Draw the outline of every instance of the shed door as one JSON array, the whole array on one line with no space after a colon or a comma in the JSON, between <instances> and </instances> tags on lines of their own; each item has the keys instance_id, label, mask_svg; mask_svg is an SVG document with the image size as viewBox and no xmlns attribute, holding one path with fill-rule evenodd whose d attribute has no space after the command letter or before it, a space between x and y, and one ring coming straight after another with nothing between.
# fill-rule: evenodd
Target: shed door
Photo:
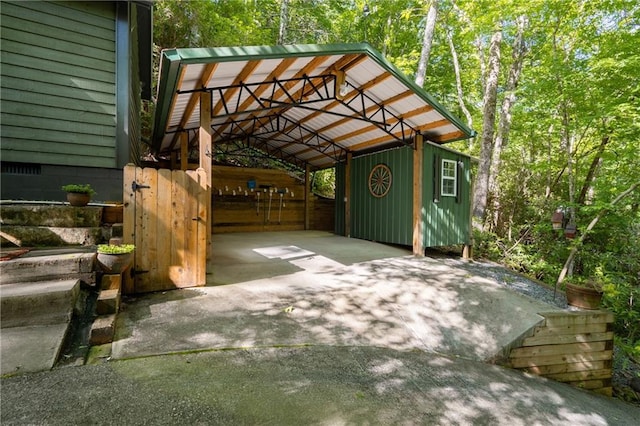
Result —
<instances>
[{"instance_id":1,"label":"shed door","mask_svg":"<svg viewBox=\"0 0 640 426\"><path fill-rule=\"evenodd\" d=\"M124 169L124 241L135 244L134 279L133 287L124 291L139 293L206 285L207 219L209 195L206 185L206 174L204 170L186 171L163 169L139 168L128 164Z\"/></svg>"}]
</instances>

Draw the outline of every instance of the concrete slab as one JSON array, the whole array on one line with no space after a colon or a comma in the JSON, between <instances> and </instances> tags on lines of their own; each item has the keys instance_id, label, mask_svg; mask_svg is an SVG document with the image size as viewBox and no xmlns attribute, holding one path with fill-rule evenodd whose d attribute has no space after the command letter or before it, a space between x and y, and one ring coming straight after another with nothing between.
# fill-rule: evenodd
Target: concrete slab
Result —
<instances>
[{"instance_id":1,"label":"concrete slab","mask_svg":"<svg viewBox=\"0 0 640 426\"><path fill-rule=\"evenodd\" d=\"M537 313L555 308L506 289L490 279L473 276L466 271L430 258L414 258L404 249L317 232L313 233L270 233L214 237L213 282L231 284L146 295L127 301L119 314L113 346L113 357L118 359L194 350L305 345L372 346L404 350L416 349L480 360L495 358L508 345L543 319ZM283 260L282 256L269 258L256 253L255 248L280 250L284 247L294 246L314 255ZM258 272L258 279L247 279L252 271Z\"/></svg>"},{"instance_id":2,"label":"concrete slab","mask_svg":"<svg viewBox=\"0 0 640 426\"><path fill-rule=\"evenodd\" d=\"M640 417L640 408L559 383L521 374L516 371L463 359L418 351L396 351L384 348L315 346L303 348L271 348L193 353L105 362L94 365L57 369L46 373L13 377L2 380L1 425L49 424L200 425L481 425L502 426L551 425L574 426L635 425Z\"/></svg>"},{"instance_id":3,"label":"concrete slab","mask_svg":"<svg viewBox=\"0 0 640 426\"><path fill-rule=\"evenodd\" d=\"M4 328L0 329L0 375L7 375L41 371L51 369L58 358L65 335L68 327L68 323L60 323L58 324Z\"/></svg>"}]
</instances>

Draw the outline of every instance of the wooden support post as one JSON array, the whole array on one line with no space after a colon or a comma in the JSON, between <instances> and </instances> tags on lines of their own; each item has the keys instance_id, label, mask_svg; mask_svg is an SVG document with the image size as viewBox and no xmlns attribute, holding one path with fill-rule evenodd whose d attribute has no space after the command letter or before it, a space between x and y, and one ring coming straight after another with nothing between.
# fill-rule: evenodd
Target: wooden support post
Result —
<instances>
[{"instance_id":1,"label":"wooden support post","mask_svg":"<svg viewBox=\"0 0 640 426\"><path fill-rule=\"evenodd\" d=\"M175 170L178 169L178 160L177 151L171 151L170 158L170 168L171 170Z\"/></svg>"},{"instance_id":2,"label":"wooden support post","mask_svg":"<svg viewBox=\"0 0 640 426\"><path fill-rule=\"evenodd\" d=\"M344 213L345 221L345 236L350 238L351 222L350 208L351 204L351 176L352 154L351 152L347 152L347 159L345 167L345 201L345 215Z\"/></svg>"},{"instance_id":3,"label":"wooden support post","mask_svg":"<svg viewBox=\"0 0 640 426\"><path fill-rule=\"evenodd\" d=\"M310 187L310 166L307 164L305 168L305 182L304 205L304 229L309 231L310 227L310 204L312 195L312 191Z\"/></svg>"},{"instance_id":4,"label":"wooden support post","mask_svg":"<svg viewBox=\"0 0 640 426\"><path fill-rule=\"evenodd\" d=\"M212 182L212 170L213 150L212 141L211 118L212 99L209 91L203 91L200 96L200 117L199 140L199 167L205 170L205 186L207 193L206 200L207 198L206 237L206 250L207 252L206 259L210 261L212 252L211 245L212 219L211 186Z\"/></svg>"},{"instance_id":5,"label":"wooden support post","mask_svg":"<svg viewBox=\"0 0 640 426\"><path fill-rule=\"evenodd\" d=\"M468 238L468 244L463 245L462 258L469 260L473 259L473 204L473 200L472 202L474 188L473 185L473 180L469 171L469 209ZM462 175L457 178L461 179Z\"/></svg>"},{"instance_id":6,"label":"wooden support post","mask_svg":"<svg viewBox=\"0 0 640 426\"><path fill-rule=\"evenodd\" d=\"M417 256L424 256L424 241L423 196L423 137L420 133L415 136L415 147L413 153L413 254Z\"/></svg>"},{"instance_id":7,"label":"wooden support post","mask_svg":"<svg viewBox=\"0 0 640 426\"><path fill-rule=\"evenodd\" d=\"M180 168L182 171L186 171L188 167L188 132L182 132L180 136Z\"/></svg>"}]
</instances>

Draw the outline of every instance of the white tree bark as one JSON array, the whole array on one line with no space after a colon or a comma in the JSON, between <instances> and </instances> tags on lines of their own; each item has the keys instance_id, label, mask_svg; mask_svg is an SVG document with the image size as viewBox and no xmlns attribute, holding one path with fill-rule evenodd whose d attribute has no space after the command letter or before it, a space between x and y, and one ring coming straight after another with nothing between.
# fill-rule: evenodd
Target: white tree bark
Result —
<instances>
[{"instance_id":1,"label":"white tree bark","mask_svg":"<svg viewBox=\"0 0 640 426\"><path fill-rule=\"evenodd\" d=\"M466 118L468 127L472 128L473 124L473 119L471 115L464 102L464 99L462 86L459 63L457 54L453 40L453 36L450 28L447 32L447 38L451 52L455 76L456 78L456 86L458 102L461 109Z\"/></svg>"},{"instance_id":2,"label":"white tree bark","mask_svg":"<svg viewBox=\"0 0 640 426\"><path fill-rule=\"evenodd\" d=\"M498 80L500 68L500 46L502 39L502 30L498 29L493 35L490 43L489 60L489 67L483 103L483 126L482 130L480 158L478 172L476 178L473 202L473 215L476 220L478 226L482 227L485 217L488 194L488 184L493 148L493 142L497 95Z\"/></svg>"},{"instance_id":3,"label":"white tree bark","mask_svg":"<svg viewBox=\"0 0 640 426\"><path fill-rule=\"evenodd\" d=\"M489 192L492 196L493 223L494 229L499 225L500 202L499 191L497 180L501 166L501 156L503 148L507 145L512 118L511 111L516 100L516 90L522 70L523 62L525 56L527 52L524 40L524 32L528 23L526 16L520 16L517 20L517 32L513 43L512 58L512 62L509 73L505 90L505 94L501 108L498 127L494 144L490 169L488 184Z\"/></svg>"},{"instance_id":4,"label":"white tree bark","mask_svg":"<svg viewBox=\"0 0 640 426\"><path fill-rule=\"evenodd\" d=\"M277 45L283 45L285 42L287 30L288 14L288 6L289 0L281 0L280 15L280 22Z\"/></svg>"},{"instance_id":5,"label":"white tree bark","mask_svg":"<svg viewBox=\"0 0 640 426\"><path fill-rule=\"evenodd\" d=\"M419 61L415 81L418 86L422 87L424 83L425 77L434 35L435 31L435 25L437 18L437 0L432 0L428 11L426 21L420 58Z\"/></svg>"}]
</instances>

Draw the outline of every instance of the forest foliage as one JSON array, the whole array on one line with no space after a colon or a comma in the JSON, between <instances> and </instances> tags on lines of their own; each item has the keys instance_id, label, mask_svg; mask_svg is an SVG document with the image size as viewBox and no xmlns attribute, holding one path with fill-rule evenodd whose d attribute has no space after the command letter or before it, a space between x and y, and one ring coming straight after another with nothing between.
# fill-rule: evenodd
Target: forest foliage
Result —
<instances>
[{"instance_id":1,"label":"forest foliage","mask_svg":"<svg viewBox=\"0 0 640 426\"><path fill-rule=\"evenodd\" d=\"M425 47L429 10L435 19L423 81L425 90L478 131L478 138L455 143L451 147L479 158L474 202L476 255L491 258L554 286L565 267L571 280L597 279L605 288L605 305L616 313L617 331L628 348L640 355L640 189L632 187L640 180L639 154L640 122L640 4L635 0L534 0L530 1L484 0L266 0L184 1L162 0L154 3L154 38L157 55L162 48L309 43L369 42L413 80ZM577 227L579 238L569 239L551 227L550 218L555 210L563 210L567 222ZM331 188L331 174L316 179ZM584 236L588 224L598 215L600 221ZM612 201L631 187L631 191L612 206ZM572 249L577 253L572 263L565 264Z\"/></svg>"}]
</instances>

